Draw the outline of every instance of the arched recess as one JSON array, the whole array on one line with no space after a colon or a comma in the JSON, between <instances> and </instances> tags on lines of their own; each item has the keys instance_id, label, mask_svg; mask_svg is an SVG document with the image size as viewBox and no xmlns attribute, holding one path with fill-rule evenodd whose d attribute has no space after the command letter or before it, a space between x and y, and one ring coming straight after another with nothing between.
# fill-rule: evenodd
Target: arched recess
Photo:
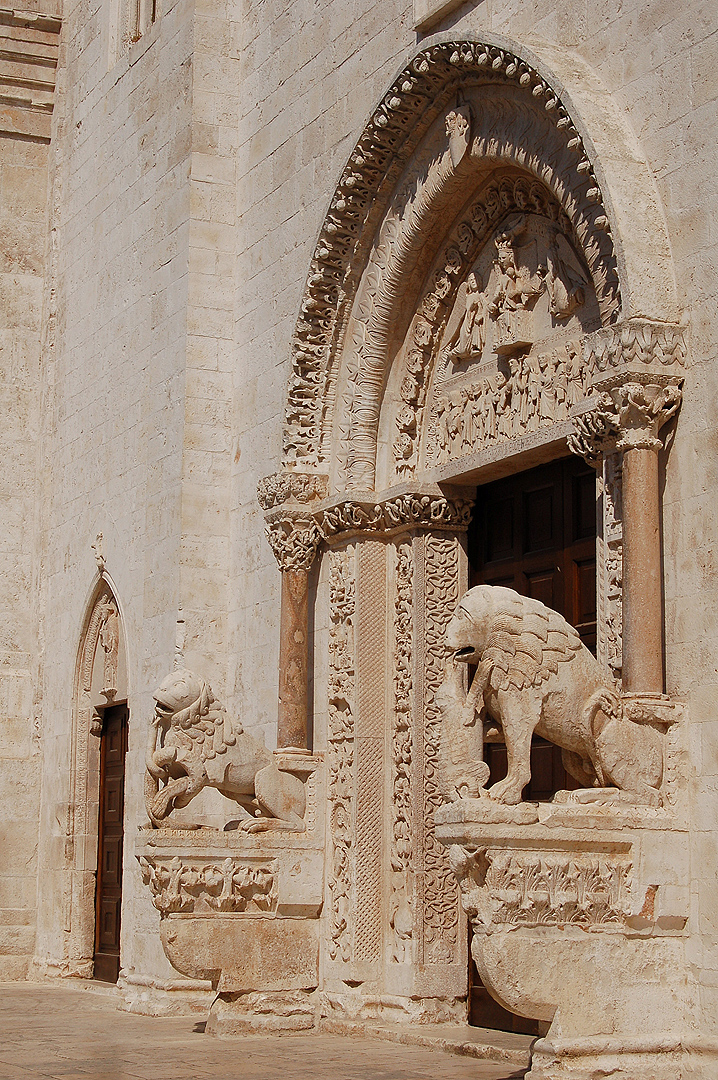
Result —
<instances>
[{"instance_id":1,"label":"arched recess","mask_svg":"<svg viewBox=\"0 0 718 1080\"><path fill-rule=\"evenodd\" d=\"M65 844L65 864L69 879L65 894L64 928L66 936L66 974L92 978L95 946L95 920L100 782L100 750L104 709L127 700L127 652L121 608L112 582L104 571L96 584L87 605L76 663L74 682L70 770L70 795Z\"/></svg>"},{"instance_id":2,"label":"arched recess","mask_svg":"<svg viewBox=\"0 0 718 1080\"><path fill-rule=\"evenodd\" d=\"M650 171L611 96L579 57L563 56L561 79L530 51L498 37L481 40L438 40L422 48L398 75L368 123L343 172L321 230L307 282L293 344L293 360L284 433L284 464L329 473L332 489L370 492L377 486L376 459L380 414L390 370L412 318L423 319L422 359L414 358L420 395L431 379L437 343L475 254L512 211L531 210L538 199L541 213L561 217L562 227L587 268L598 306L599 326L607 327L628 318L675 319L675 299L669 242ZM423 295L429 269L443 251L449 251L448 263Z\"/></svg>"}]
</instances>

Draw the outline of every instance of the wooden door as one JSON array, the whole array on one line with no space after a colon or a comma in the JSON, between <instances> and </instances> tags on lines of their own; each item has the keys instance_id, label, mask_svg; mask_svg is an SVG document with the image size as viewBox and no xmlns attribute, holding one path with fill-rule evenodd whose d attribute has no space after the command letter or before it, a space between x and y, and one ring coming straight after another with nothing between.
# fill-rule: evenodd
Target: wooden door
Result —
<instances>
[{"instance_id":1,"label":"wooden door","mask_svg":"<svg viewBox=\"0 0 718 1080\"><path fill-rule=\"evenodd\" d=\"M94 968L94 977L101 981L116 982L119 974L122 870L125 757L127 746L128 712L125 704L104 709L100 754L100 776L98 862L96 893L96 918Z\"/></svg>"},{"instance_id":2,"label":"wooden door","mask_svg":"<svg viewBox=\"0 0 718 1080\"><path fill-rule=\"evenodd\" d=\"M595 472L577 458L568 458L480 487L469 537L470 585L487 584L508 586L559 611L578 631L585 645L595 652L596 636L596 489ZM524 798L533 801L548 800L557 790L579 786L563 769L560 749L535 735L531 752L531 780L524 791ZM496 1003L481 984L474 963L470 960L469 1023L481 1026L538 1035L537 1022L512 1015ZM485 745L485 759L491 768L489 784L505 777L507 770L506 750L502 741Z\"/></svg>"}]
</instances>

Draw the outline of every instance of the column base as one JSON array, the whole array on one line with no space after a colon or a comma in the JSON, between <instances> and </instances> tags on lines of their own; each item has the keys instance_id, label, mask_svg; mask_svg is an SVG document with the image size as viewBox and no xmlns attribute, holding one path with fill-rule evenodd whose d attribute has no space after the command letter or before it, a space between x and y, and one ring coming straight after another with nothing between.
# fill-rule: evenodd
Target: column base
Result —
<instances>
[{"instance_id":1,"label":"column base","mask_svg":"<svg viewBox=\"0 0 718 1080\"><path fill-rule=\"evenodd\" d=\"M317 1014L316 991L290 991L234 993L220 991L211 1007L206 1027L206 1033L217 1036L227 1036L257 1033L274 1034L310 1030L315 1027Z\"/></svg>"},{"instance_id":2,"label":"column base","mask_svg":"<svg viewBox=\"0 0 718 1080\"><path fill-rule=\"evenodd\" d=\"M524 1080L594 1080L598 1077L609 1077L613 1080L711 1080L718 1074L718 1042L704 1040L688 1039L672 1034L650 1037L631 1037L599 1036L583 1039L552 1039L550 1035L545 1038L537 1040L532 1047L531 1068Z\"/></svg>"}]
</instances>

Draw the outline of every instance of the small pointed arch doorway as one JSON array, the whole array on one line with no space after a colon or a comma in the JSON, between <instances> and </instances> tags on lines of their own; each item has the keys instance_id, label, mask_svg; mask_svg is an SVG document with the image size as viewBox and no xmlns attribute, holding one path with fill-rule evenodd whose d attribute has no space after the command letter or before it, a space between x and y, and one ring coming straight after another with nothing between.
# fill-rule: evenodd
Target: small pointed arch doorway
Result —
<instances>
[{"instance_id":1,"label":"small pointed arch doorway","mask_svg":"<svg viewBox=\"0 0 718 1080\"><path fill-rule=\"evenodd\" d=\"M120 966L120 931L122 891L125 754L128 746L127 667L121 609L110 581L103 574L88 605L77 663L71 768L71 873L69 915L66 926L69 931L68 972L103 981L116 983Z\"/></svg>"}]
</instances>

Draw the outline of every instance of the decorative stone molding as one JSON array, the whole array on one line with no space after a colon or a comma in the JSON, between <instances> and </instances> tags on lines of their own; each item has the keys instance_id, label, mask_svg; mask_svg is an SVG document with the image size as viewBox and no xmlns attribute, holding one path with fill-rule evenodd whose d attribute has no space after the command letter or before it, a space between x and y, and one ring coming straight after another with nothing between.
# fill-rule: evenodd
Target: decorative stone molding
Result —
<instances>
[{"instance_id":1,"label":"decorative stone molding","mask_svg":"<svg viewBox=\"0 0 718 1080\"><path fill-rule=\"evenodd\" d=\"M322 538L320 528L310 513L284 512L279 516L272 518L265 528L265 533L281 571L309 571L315 558L317 550Z\"/></svg>"},{"instance_id":2,"label":"decorative stone molding","mask_svg":"<svg viewBox=\"0 0 718 1080\"><path fill-rule=\"evenodd\" d=\"M259 503L263 510L268 511L280 505L293 502L303 504L324 498L327 494L328 478L325 474L301 472L293 470L284 470L259 480L257 491Z\"/></svg>"},{"instance_id":3,"label":"decorative stone molding","mask_svg":"<svg viewBox=\"0 0 718 1080\"><path fill-rule=\"evenodd\" d=\"M649 320L631 319L617 325L605 327L585 338L583 352L585 364L597 373L597 379L603 372L622 367L634 367L645 370L651 366L663 371L670 366L681 369L685 367L686 357L685 331L683 327L669 323L657 323Z\"/></svg>"},{"instance_id":4,"label":"decorative stone molding","mask_svg":"<svg viewBox=\"0 0 718 1080\"><path fill-rule=\"evenodd\" d=\"M470 152L480 156L493 153L540 179L561 205L589 265L605 324L615 319L619 305L618 277L607 215L591 161L579 133L558 92L527 61L504 48L470 40L438 43L420 52L395 80L363 133L341 177L317 243L295 333L284 442L285 460L315 462L325 459L333 409L326 407L325 395L333 393L327 378L348 306L352 303L362 267L369 254L380 198L389 191L419 137L449 105L459 85L488 85L511 88L512 101L488 100L481 117L473 117ZM368 422L367 447L361 451L362 433L357 427L356 453L373 455L375 399L383 384L385 322L392 319L390 296L377 298L377 320L367 330L361 401L356 402L352 412L357 424ZM386 283L395 282L406 255L421 238L433 197L427 190L425 205L414 204L397 237L397 242L387 264ZM469 154L452 151L437 167L431 183L437 196L456 173L465 169ZM368 467L363 461L352 478L353 486L361 486L358 473L368 476ZM465 255L475 242L472 227L468 229Z\"/></svg>"},{"instance_id":5,"label":"decorative stone molding","mask_svg":"<svg viewBox=\"0 0 718 1080\"><path fill-rule=\"evenodd\" d=\"M354 631L355 609L355 554L353 546L331 553L330 591L329 680L328 786L330 811L331 861L328 872L328 885L331 903L329 956L332 960L349 961L352 956L352 884L354 866L353 831L355 727L355 690L356 676Z\"/></svg>"},{"instance_id":6,"label":"decorative stone molding","mask_svg":"<svg viewBox=\"0 0 718 1080\"><path fill-rule=\"evenodd\" d=\"M421 800L422 808L422 837L423 867L421 929L423 945L423 963L432 965L454 960L457 951L460 913L450 865L435 832L434 812L443 802L440 784L440 754L442 714L438 697L444 672L445 656L445 633L460 596L458 539L454 536L427 534L425 543L424 580L425 598L425 655L423 676L424 692L423 759Z\"/></svg>"},{"instance_id":7,"label":"decorative stone molding","mask_svg":"<svg viewBox=\"0 0 718 1080\"><path fill-rule=\"evenodd\" d=\"M393 936L392 961L399 963L410 961L414 919L412 859L413 849L412 825L413 813L412 770L413 754L413 615L414 559L411 542L405 540L398 545L396 553L396 584L394 622L394 721L392 737L392 783L391 888L389 904L391 929Z\"/></svg>"},{"instance_id":8,"label":"decorative stone molding","mask_svg":"<svg viewBox=\"0 0 718 1080\"><path fill-rule=\"evenodd\" d=\"M200 912L246 913L275 911L277 906L276 869L271 863L266 866L249 864L236 858L228 857L221 863L181 859L176 856L171 859L139 857L143 883L150 888L154 905L162 914Z\"/></svg>"},{"instance_id":9,"label":"decorative stone molding","mask_svg":"<svg viewBox=\"0 0 718 1080\"><path fill-rule=\"evenodd\" d=\"M625 927L630 910L631 861L628 855L617 853L594 855L584 852L571 853L534 850L509 850L483 847L473 850L455 845L449 851L451 865L461 888L464 906L470 918L483 929L501 926L527 927L575 925L588 928Z\"/></svg>"},{"instance_id":10,"label":"decorative stone molding","mask_svg":"<svg viewBox=\"0 0 718 1080\"><path fill-rule=\"evenodd\" d=\"M328 540L342 534L360 532L389 534L412 526L454 531L468 528L474 503L466 499L407 493L380 502L347 500L323 511L321 528L323 536Z\"/></svg>"}]
</instances>

